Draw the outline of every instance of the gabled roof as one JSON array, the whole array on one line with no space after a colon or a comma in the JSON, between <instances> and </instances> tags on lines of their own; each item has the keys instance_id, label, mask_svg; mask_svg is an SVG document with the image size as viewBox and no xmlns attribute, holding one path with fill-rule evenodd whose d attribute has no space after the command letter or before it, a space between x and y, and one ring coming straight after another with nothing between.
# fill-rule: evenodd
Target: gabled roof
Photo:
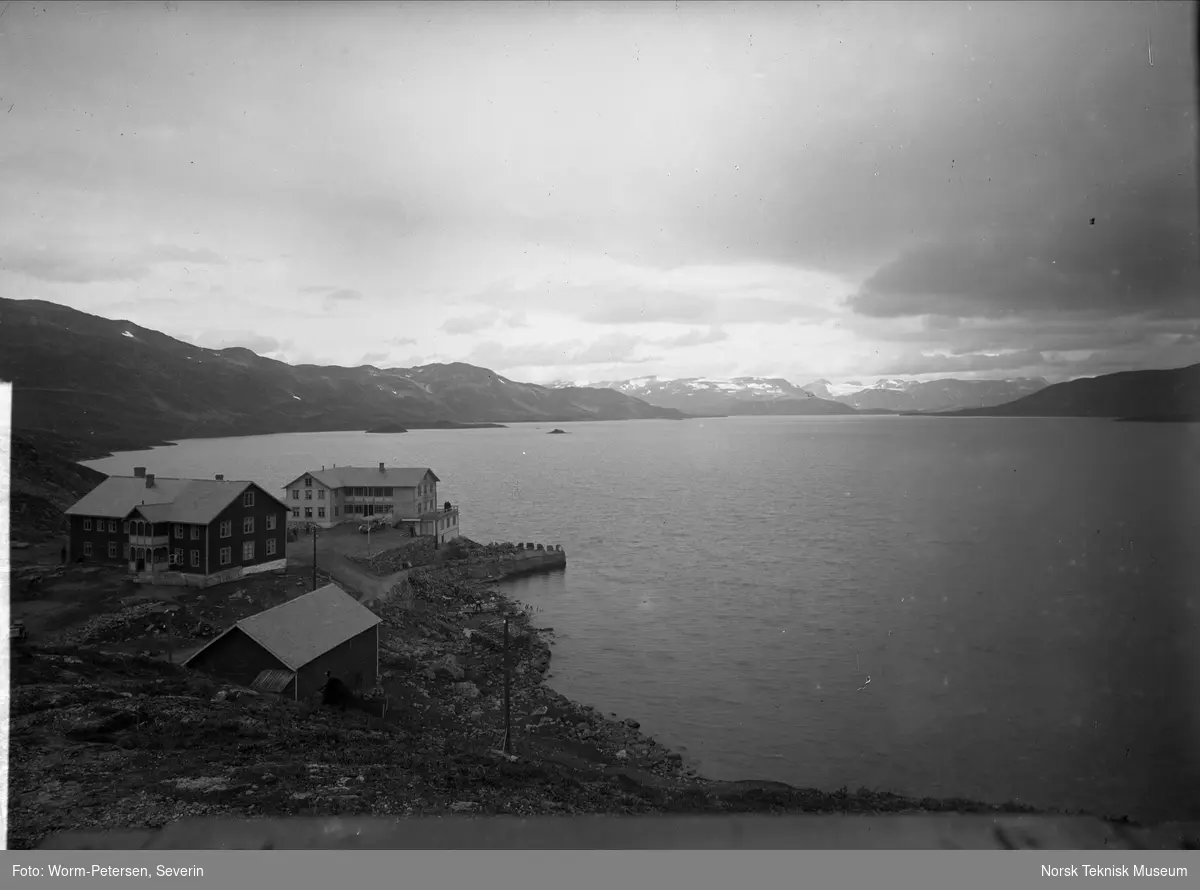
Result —
<instances>
[{"instance_id":1,"label":"gabled roof","mask_svg":"<svg viewBox=\"0 0 1200 890\"><path fill-rule=\"evenodd\" d=\"M295 671L355 636L381 623L381 619L336 585L328 584L288 602L241 620L190 657L189 662L235 629L240 630L270 653L291 671Z\"/></svg>"},{"instance_id":2,"label":"gabled roof","mask_svg":"<svg viewBox=\"0 0 1200 890\"><path fill-rule=\"evenodd\" d=\"M287 488L306 476L310 476L332 489L347 487L374 487L415 488L423 482L427 474L432 475L435 482L441 481L429 467L406 468L405 467L385 467L382 471L377 467L334 467L317 471L309 471L301 474L283 487Z\"/></svg>"},{"instance_id":3,"label":"gabled roof","mask_svg":"<svg viewBox=\"0 0 1200 890\"><path fill-rule=\"evenodd\" d=\"M147 488L143 477L110 476L65 512L69 515L127 518L135 509L151 522L174 522L188 524L207 524L213 520L252 484L263 494L287 508L280 500L250 481L181 479L156 477L153 488Z\"/></svg>"}]
</instances>

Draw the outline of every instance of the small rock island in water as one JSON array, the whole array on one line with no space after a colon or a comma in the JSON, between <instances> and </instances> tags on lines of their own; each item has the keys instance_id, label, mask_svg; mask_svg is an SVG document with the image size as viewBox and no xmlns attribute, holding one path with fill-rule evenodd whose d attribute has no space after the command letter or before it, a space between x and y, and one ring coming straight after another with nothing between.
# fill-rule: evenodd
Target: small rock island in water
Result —
<instances>
[{"instance_id":1,"label":"small rock island in water","mask_svg":"<svg viewBox=\"0 0 1200 890\"><path fill-rule=\"evenodd\" d=\"M405 428L395 423L386 423L377 427L364 431L369 434L390 434L405 433L409 431Z\"/></svg>"},{"instance_id":2,"label":"small rock island in water","mask_svg":"<svg viewBox=\"0 0 1200 890\"><path fill-rule=\"evenodd\" d=\"M563 434L567 434L563 429L556 428L547 433L550 435Z\"/></svg>"}]
</instances>

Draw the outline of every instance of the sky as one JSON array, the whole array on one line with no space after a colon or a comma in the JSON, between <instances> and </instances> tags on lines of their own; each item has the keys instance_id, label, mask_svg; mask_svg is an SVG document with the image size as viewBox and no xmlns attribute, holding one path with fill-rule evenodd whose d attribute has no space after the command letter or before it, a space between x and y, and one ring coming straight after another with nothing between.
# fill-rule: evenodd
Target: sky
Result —
<instances>
[{"instance_id":1,"label":"sky","mask_svg":"<svg viewBox=\"0 0 1200 890\"><path fill-rule=\"evenodd\" d=\"M238 345L287 362L395 367L462 360L528 382L751 375L840 382L885 377L1070 377L1200 362L1200 254L1193 4L1176 2L600 3L33 3L14 0L0 12L0 297L50 300L210 347Z\"/></svg>"}]
</instances>

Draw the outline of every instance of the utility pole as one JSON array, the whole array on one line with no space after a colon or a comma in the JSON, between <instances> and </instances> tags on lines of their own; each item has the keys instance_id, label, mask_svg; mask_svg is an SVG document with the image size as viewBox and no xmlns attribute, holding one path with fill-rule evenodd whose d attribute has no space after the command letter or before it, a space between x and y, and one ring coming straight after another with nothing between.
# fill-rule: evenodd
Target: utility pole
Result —
<instances>
[{"instance_id":1,"label":"utility pole","mask_svg":"<svg viewBox=\"0 0 1200 890\"><path fill-rule=\"evenodd\" d=\"M317 590L317 532L315 527L312 532L313 542L313 550L312 559L313 563L312 576L312 589Z\"/></svg>"},{"instance_id":2,"label":"utility pole","mask_svg":"<svg viewBox=\"0 0 1200 890\"><path fill-rule=\"evenodd\" d=\"M509 618L505 614L504 621L504 641L503 650L504 672L504 725L505 725L503 750L505 754L511 754L510 689L509 650Z\"/></svg>"},{"instance_id":3,"label":"utility pole","mask_svg":"<svg viewBox=\"0 0 1200 890\"><path fill-rule=\"evenodd\" d=\"M174 612L172 611L167 613L167 645L168 663L174 665L174 660L173 622Z\"/></svg>"}]
</instances>

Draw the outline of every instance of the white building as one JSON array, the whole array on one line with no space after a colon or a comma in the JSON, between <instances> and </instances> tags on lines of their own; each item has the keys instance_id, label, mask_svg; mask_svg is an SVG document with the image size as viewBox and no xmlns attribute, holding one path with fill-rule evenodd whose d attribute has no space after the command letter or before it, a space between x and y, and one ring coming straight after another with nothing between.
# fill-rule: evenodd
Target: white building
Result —
<instances>
[{"instance_id":1,"label":"white building","mask_svg":"<svg viewBox=\"0 0 1200 890\"><path fill-rule=\"evenodd\" d=\"M343 522L360 522L370 518L382 519L390 524L410 528L414 534L436 535L441 542L458 536L459 510L448 503L439 507L437 496L438 477L428 468L387 467L381 462L377 469L368 467L334 467L308 471L298 476L285 487L283 500L289 509L288 524L312 524L327 528Z\"/></svg>"}]
</instances>

